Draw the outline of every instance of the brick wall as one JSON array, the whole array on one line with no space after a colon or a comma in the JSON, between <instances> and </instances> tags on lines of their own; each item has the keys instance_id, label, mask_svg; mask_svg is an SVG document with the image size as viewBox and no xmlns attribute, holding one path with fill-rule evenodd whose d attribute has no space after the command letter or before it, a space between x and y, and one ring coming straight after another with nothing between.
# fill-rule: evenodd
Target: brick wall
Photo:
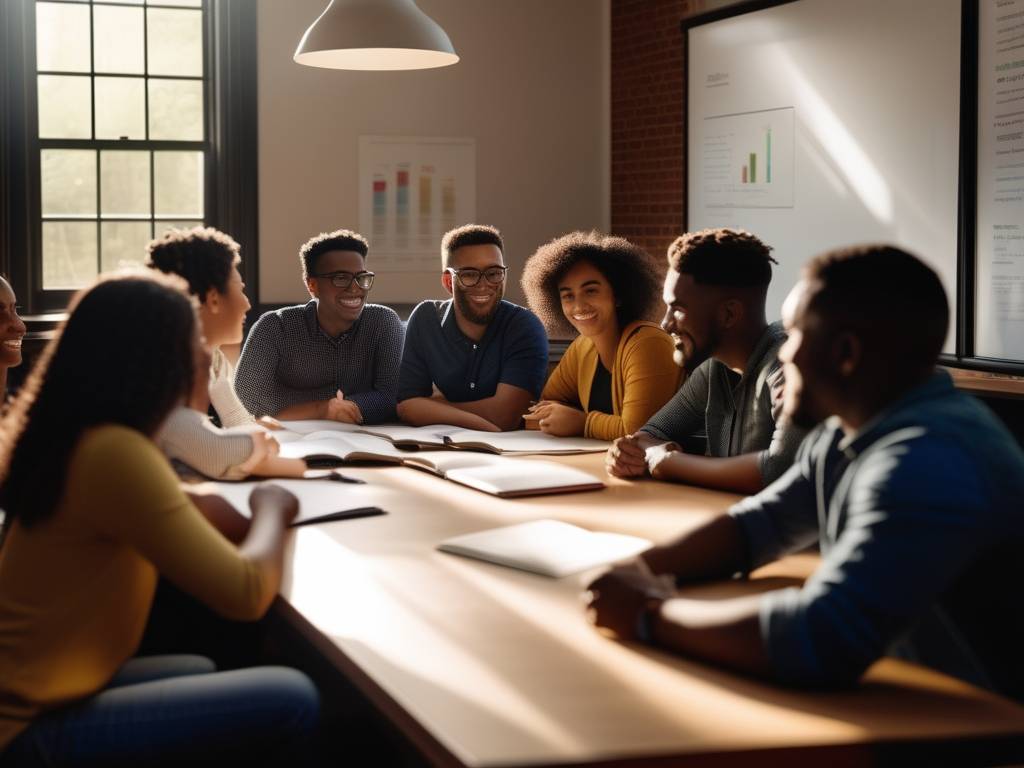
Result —
<instances>
[{"instance_id":1,"label":"brick wall","mask_svg":"<svg viewBox=\"0 0 1024 768\"><path fill-rule=\"evenodd\" d=\"M663 257L670 242L681 233L685 200L683 172L683 131L684 121L683 85L684 69L680 21L703 5L699 0L611 0L611 232L636 242L659 259Z\"/></svg>"}]
</instances>

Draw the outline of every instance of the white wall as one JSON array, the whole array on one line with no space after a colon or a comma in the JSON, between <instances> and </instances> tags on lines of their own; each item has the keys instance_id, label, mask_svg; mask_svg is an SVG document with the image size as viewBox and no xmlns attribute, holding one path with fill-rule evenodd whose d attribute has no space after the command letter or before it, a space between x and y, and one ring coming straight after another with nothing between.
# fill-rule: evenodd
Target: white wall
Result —
<instances>
[{"instance_id":1,"label":"white wall","mask_svg":"<svg viewBox=\"0 0 1024 768\"><path fill-rule=\"evenodd\" d=\"M419 6L445 28L462 60L450 68L396 73L323 70L297 65L291 59L301 35L327 4L327 0L259 0L259 99L260 301L287 302L306 299L298 267L297 249L309 236L341 227L358 228L358 139L359 135L474 136L477 149L477 221L498 226L506 240L506 261L512 268L507 294L515 302L522 296L518 281L523 260L541 243L572 229L609 227L609 0L419 0ZM410 302L441 294L436 272L379 274L371 297L376 302Z\"/></svg>"}]
</instances>

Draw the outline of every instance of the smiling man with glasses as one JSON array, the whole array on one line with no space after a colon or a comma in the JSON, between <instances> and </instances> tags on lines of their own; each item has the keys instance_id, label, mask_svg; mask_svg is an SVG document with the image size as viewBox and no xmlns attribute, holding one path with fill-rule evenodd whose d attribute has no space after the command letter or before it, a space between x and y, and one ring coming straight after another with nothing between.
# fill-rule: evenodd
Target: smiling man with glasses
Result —
<instances>
[{"instance_id":1,"label":"smiling man with glasses","mask_svg":"<svg viewBox=\"0 0 1024 768\"><path fill-rule=\"evenodd\" d=\"M448 232L442 240L442 284L453 299L442 301L427 300L418 305L409 318L398 389L398 416L412 425L445 424L490 431L517 429L526 406L539 395L545 379L547 362L547 338L540 320L527 309L503 300L507 268L503 262L503 243L498 229L481 225L467 225Z\"/></svg>"},{"instance_id":2,"label":"smiling man with glasses","mask_svg":"<svg viewBox=\"0 0 1024 768\"><path fill-rule=\"evenodd\" d=\"M246 341L236 372L235 385L240 399L252 413L287 419L327 419L351 423L376 423L394 420L403 334L401 322L396 313L388 307L365 303L376 275L366 269L367 240L353 231L340 230L312 238L300 250L303 279L312 299L304 305L286 307L263 315L254 325Z\"/></svg>"}]
</instances>

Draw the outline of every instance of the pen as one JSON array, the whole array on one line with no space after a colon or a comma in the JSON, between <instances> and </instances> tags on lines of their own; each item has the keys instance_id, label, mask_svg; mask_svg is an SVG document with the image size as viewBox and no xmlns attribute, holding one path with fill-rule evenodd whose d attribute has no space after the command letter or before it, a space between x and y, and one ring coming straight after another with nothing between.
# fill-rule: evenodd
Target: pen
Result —
<instances>
[{"instance_id":1,"label":"pen","mask_svg":"<svg viewBox=\"0 0 1024 768\"><path fill-rule=\"evenodd\" d=\"M327 475L326 479L338 482L354 484L365 484L366 481L355 477L344 475L337 471L333 471Z\"/></svg>"}]
</instances>

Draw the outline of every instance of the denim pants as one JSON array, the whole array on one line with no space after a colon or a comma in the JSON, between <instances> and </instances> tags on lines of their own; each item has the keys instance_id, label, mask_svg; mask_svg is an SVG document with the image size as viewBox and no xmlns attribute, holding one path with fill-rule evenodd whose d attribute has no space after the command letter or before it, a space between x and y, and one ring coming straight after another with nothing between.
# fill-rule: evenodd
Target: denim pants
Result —
<instances>
[{"instance_id":1,"label":"denim pants","mask_svg":"<svg viewBox=\"0 0 1024 768\"><path fill-rule=\"evenodd\" d=\"M227 766L245 761L248 765L302 765L318 719L319 699L313 683L303 673L289 668L268 666L217 672L213 662L199 655L136 657L125 664L106 688L87 700L39 716L0 756L0 766L147 766L176 765L191 768L209 763Z\"/></svg>"}]
</instances>

